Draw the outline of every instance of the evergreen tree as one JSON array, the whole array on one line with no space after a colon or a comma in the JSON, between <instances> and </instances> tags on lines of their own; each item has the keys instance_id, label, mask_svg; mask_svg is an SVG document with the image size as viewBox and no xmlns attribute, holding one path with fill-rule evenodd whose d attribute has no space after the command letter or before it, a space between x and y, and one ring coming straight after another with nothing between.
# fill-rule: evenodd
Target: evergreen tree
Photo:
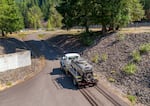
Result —
<instances>
[{"instance_id":1,"label":"evergreen tree","mask_svg":"<svg viewBox=\"0 0 150 106\"><path fill-rule=\"evenodd\" d=\"M8 33L11 33L19 30L23 28L24 24L23 23L23 19L20 12L19 11L19 10L14 0L2 0L0 3L0 29L2 33L2 36L4 36Z\"/></svg>"}]
</instances>

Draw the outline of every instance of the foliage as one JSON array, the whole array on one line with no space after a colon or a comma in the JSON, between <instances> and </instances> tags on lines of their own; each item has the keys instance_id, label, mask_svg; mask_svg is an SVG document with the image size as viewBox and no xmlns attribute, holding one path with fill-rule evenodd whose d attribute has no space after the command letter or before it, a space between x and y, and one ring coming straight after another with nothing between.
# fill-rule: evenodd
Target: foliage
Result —
<instances>
[{"instance_id":1,"label":"foliage","mask_svg":"<svg viewBox=\"0 0 150 106\"><path fill-rule=\"evenodd\" d=\"M92 59L92 63L93 62L97 64L99 61L99 55L97 54L95 54Z\"/></svg>"},{"instance_id":2,"label":"foliage","mask_svg":"<svg viewBox=\"0 0 150 106\"><path fill-rule=\"evenodd\" d=\"M34 6L30 8L29 9L27 13L27 17L29 24L30 27L36 29L41 27L41 23L42 13L39 7L38 6Z\"/></svg>"},{"instance_id":3,"label":"foliage","mask_svg":"<svg viewBox=\"0 0 150 106\"><path fill-rule=\"evenodd\" d=\"M112 78L107 79L110 81L108 82L115 82L115 80L116 79Z\"/></svg>"},{"instance_id":4,"label":"foliage","mask_svg":"<svg viewBox=\"0 0 150 106\"><path fill-rule=\"evenodd\" d=\"M85 33L87 32L81 34L81 38L80 38L82 43L86 46L89 46L93 44L94 42L94 40L91 33Z\"/></svg>"},{"instance_id":5,"label":"foliage","mask_svg":"<svg viewBox=\"0 0 150 106\"><path fill-rule=\"evenodd\" d=\"M123 69L124 72L128 74L134 74L136 72L137 68L137 66L135 64L131 63L130 63L126 65Z\"/></svg>"},{"instance_id":6,"label":"foliage","mask_svg":"<svg viewBox=\"0 0 150 106\"><path fill-rule=\"evenodd\" d=\"M89 25L94 24L102 24L102 32L106 32L107 31L107 27L108 25L110 30L115 30L122 26L124 26L133 21L141 20L140 19L144 17L144 12L142 8L142 6L139 0L112 0L108 2L107 0L92 0L94 1L88 0L74 0L76 1L68 0L62 0L61 4L58 6L57 10L61 13L64 18L63 21L62 21L66 28L68 29L74 26L83 26L86 28L86 32L88 32Z\"/></svg>"},{"instance_id":7,"label":"foliage","mask_svg":"<svg viewBox=\"0 0 150 106\"><path fill-rule=\"evenodd\" d=\"M136 101L136 96L131 95L127 95L127 97L130 101L131 103L135 103Z\"/></svg>"},{"instance_id":8,"label":"foliage","mask_svg":"<svg viewBox=\"0 0 150 106\"><path fill-rule=\"evenodd\" d=\"M7 86L11 86L13 84L11 82L7 82L6 84Z\"/></svg>"},{"instance_id":9,"label":"foliage","mask_svg":"<svg viewBox=\"0 0 150 106\"><path fill-rule=\"evenodd\" d=\"M126 35L122 33L118 33L116 37L117 41L121 41L125 40L126 36Z\"/></svg>"},{"instance_id":10,"label":"foliage","mask_svg":"<svg viewBox=\"0 0 150 106\"><path fill-rule=\"evenodd\" d=\"M135 50L135 51L132 52L133 61L138 62L141 60L140 52Z\"/></svg>"},{"instance_id":11,"label":"foliage","mask_svg":"<svg viewBox=\"0 0 150 106\"><path fill-rule=\"evenodd\" d=\"M145 43L147 44L142 44L139 49L140 49L140 53L148 53L150 50L150 43Z\"/></svg>"},{"instance_id":12,"label":"foliage","mask_svg":"<svg viewBox=\"0 0 150 106\"><path fill-rule=\"evenodd\" d=\"M8 0L10 1L4 0L2 2L1 0L0 7L0 29L2 32L2 34L3 36L7 34L7 33L11 33L19 30L23 28L24 24L23 23L23 19L20 12L19 11L18 6L17 8L16 4L14 0Z\"/></svg>"},{"instance_id":13,"label":"foliage","mask_svg":"<svg viewBox=\"0 0 150 106\"><path fill-rule=\"evenodd\" d=\"M44 38L45 35L44 34L40 34L37 36L41 39Z\"/></svg>"},{"instance_id":14,"label":"foliage","mask_svg":"<svg viewBox=\"0 0 150 106\"><path fill-rule=\"evenodd\" d=\"M108 58L108 56L105 52L104 55L103 53L101 57L102 61L106 61Z\"/></svg>"}]
</instances>

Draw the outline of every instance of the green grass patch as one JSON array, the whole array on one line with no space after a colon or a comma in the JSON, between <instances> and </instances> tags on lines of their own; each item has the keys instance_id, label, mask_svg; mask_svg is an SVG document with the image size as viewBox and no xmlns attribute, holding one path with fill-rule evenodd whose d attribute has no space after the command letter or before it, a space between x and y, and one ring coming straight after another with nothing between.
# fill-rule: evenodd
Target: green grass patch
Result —
<instances>
[{"instance_id":1,"label":"green grass patch","mask_svg":"<svg viewBox=\"0 0 150 106\"><path fill-rule=\"evenodd\" d=\"M81 36L80 39L82 43L86 46L89 46L93 44L94 42L94 37L92 32L87 33L85 32L83 33L81 33L80 36Z\"/></svg>"},{"instance_id":2,"label":"green grass patch","mask_svg":"<svg viewBox=\"0 0 150 106\"><path fill-rule=\"evenodd\" d=\"M11 82L7 82L6 84L7 86L11 86L13 84Z\"/></svg>"},{"instance_id":3,"label":"green grass patch","mask_svg":"<svg viewBox=\"0 0 150 106\"><path fill-rule=\"evenodd\" d=\"M140 52L135 50L135 51L132 52L132 55L133 61L137 62L141 61L141 57Z\"/></svg>"},{"instance_id":4,"label":"green grass patch","mask_svg":"<svg viewBox=\"0 0 150 106\"><path fill-rule=\"evenodd\" d=\"M123 69L124 72L128 74L135 74L136 70L137 70L137 66L135 64L131 63L130 63L126 65Z\"/></svg>"},{"instance_id":5,"label":"green grass patch","mask_svg":"<svg viewBox=\"0 0 150 106\"><path fill-rule=\"evenodd\" d=\"M108 81L113 83L114 81L115 83L115 79L113 78L109 78Z\"/></svg>"},{"instance_id":6,"label":"green grass patch","mask_svg":"<svg viewBox=\"0 0 150 106\"><path fill-rule=\"evenodd\" d=\"M108 57L108 56L105 52L104 55L103 53L101 57L102 61L107 61Z\"/></svg>"},{"instance_id":7,"label":"green grass patch","mask_svg":"<svg viewBox=\"0 0 150 106\"><path fill-rule=\"evenodd\" d=\"M150 50L150 43L145 43L147 44L142 44L139 49L140 51L140 53L148 53Z\"/></svg>"},{"instance_id":8,"label":"green grass patch","mask_svg":"<svg viewBox=\"0 0 150 106\"><path fill-rule=\"evenodd\" d=\"M131 95L127 95L127 97L131 103L134 103L132 104L136 103L136 99L137 101L136 96Z\"/></svg>"},{"instance_id":9,"label":"green grass patch","mask_svg":"<svg viewBox=\"0 0 150 106\"><path fill-rule=\"evenodd\" d=\"M97 54L95 54L92 59L92 62L97 63L99 62L99 55Z\"/></svg>"},{"instance_id":10,"label":"green grass patch","mask_svg":"<svg viewBox=\"0 0 150 106\"><path fill-rule=\"evenodd\" d=\"M117 41L121 41L125 40L126 36L126 35L122 33L118 33L116 37Z\"/></svg>"},{"instance_id":11,"label":"green grass patch","mask_svg":"<svg viewBox=\"0 0 150 106\"><path fill-rule=\"evenodd\" d=\"M41 39L45 37L45 34L40 34L37 36Z\"/></svg>"},{"instance_id":12,"label":"green grass patch","mask_svg":"<svg viewBox=\"0 0 150 106\"><path fill-rule=\"evenodd\" d=\"M17 37L21 38L25 38L27 35L28 34L21 33L17 35L19 36Z\"/></svg>"}]
</instances>

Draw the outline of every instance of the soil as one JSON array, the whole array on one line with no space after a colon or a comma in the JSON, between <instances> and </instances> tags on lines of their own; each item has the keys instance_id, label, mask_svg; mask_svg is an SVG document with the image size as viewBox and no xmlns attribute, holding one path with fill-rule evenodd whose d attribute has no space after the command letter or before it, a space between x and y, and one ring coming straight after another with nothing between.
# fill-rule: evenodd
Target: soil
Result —
<instances>
[{"instance_id":1,"label":"soil","mask_svg":"<svg viewBox=\"0 0 150 106\"><path fill-rule=\"evenodd\" d=\"M150 43L150 33L144 33L136 34L138 33L132 34L125 34L124 33L125 37L123 40L119 40L118 36L117 38L117 33L116 33L103 37L96 37L98 38L92 46L88 47L83 46L78 37L73 36L69 35L63 35L57 36L53 38L48 39L47 41L56 45L62 49L63 51L70 52L78 52L82 54L93 66L95 71L96 71L100 74L101 78L101 80L105 80L110 81L111 85L117 88L123 92L128 95L132 95L137 97L137 102L141 103L148 106L150 105L150 53L144 54L141 55L142 59L140 62L135 63L137 67L135 74L131 75L126 74L123 70L123 67L128 64L128 63L133 62L132 57L131 55L134 50L139 50L139 48L141 44ZM95 55L98 55L98 63L93 63L92 61ZM106 60L103 59L104 55L106 56Z\"/></svg>"}]
</instances>

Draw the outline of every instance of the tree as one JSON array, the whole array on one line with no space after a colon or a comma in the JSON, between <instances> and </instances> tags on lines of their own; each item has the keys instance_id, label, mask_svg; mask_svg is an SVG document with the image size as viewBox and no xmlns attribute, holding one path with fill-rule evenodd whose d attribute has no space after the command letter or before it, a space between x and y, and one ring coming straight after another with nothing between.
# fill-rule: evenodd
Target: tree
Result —
<instances>
[{"instance_id":1,"label":"tree","mask_svg":"<svg viewBox=\"0 0 150 106\"><path fill-rule=\"evenodd\" d=\"M30 8L29 9L27 12L27 15L28 21L30 25L30 27L36 29L41 27L41 23L42 15L41 9L37 6L35 5Z\"/></svg>"},{"instance_id":2,"label":"tree","mask_svg":"<svg viewBox=\"0 0 150 106\"><path fill-rule=\"evenodd\" d=\"M4 36L8 33L11 33L19 30L23 28L24 27L23 20L23 19L20 12L19 11L18 6L17 8L16 4L14 0L2 0L0 3L0 29L2 33L2 36Z\"/></svg>"}]
</instances>

